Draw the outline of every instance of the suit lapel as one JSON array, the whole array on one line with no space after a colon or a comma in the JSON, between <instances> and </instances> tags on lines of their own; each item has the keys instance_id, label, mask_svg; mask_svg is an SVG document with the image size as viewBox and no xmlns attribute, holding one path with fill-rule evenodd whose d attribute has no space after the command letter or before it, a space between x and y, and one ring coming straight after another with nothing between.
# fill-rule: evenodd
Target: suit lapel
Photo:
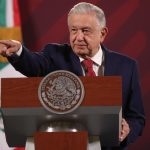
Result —
<instances>
[{"instance_id":1,"label":"suit lapel","mask_svg":"<svg viewBox=\"0 0 150 150\"><path fill-rule=\"evenodd\" d=\"M83 76L83 71L82 70L80 61L78 56L71 50L72 51L71 55L71 59L70 63L71 61L71 66L70 67L72 68L70 68L73 73L74 73L79 76Z\"/></svg>"},{"instance_id":2,"label":"suit lapel","mask_svg":"<svg viewBox=\"0 0 150 150\"><path fill-rule=\"evenodd\" d=\"M102 49L104 54L104 76L114 75L114 71L115 69L113 63L111 51L110 51L102 45Z\"/></svg>"}]
</instances>

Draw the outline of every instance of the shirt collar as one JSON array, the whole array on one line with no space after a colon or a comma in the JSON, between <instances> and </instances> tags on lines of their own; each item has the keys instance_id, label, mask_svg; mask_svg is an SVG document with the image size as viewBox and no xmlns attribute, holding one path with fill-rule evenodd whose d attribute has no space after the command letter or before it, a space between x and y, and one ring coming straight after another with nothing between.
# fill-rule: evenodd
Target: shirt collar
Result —
<instances>
[{"instance_id":1,"label":"shirt collar","mask_svg":"<svg viewBox=\"0 0 150 150\"><path fill-rule=\"evenodd\" d=\"M93 60L93 62L99 66L102 64L102 56L103 54L101 46L100 46L98 51L92 58L91 56L91 60ZM84 59L82 58L83 57L79 57L81 63Z\"/></svg>"}]
</instances>

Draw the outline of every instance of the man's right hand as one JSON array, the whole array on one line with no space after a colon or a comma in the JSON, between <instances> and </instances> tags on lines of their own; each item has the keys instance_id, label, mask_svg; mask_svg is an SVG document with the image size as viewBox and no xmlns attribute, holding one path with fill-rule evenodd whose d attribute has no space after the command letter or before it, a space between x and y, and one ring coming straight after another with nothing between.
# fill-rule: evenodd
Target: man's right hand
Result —
<instances>
[{"instance_id":1,"label":"man's right hand","mask_svg":"<svg viewBox=\"0 0 150 150\"><path fill-rule=\"evenodd\" d=\"M21 47L21 43L19 41L11 40L0 40L0 55L5 56L7 57L17 53L17 52Z\"/></svg>"}]
</instances>

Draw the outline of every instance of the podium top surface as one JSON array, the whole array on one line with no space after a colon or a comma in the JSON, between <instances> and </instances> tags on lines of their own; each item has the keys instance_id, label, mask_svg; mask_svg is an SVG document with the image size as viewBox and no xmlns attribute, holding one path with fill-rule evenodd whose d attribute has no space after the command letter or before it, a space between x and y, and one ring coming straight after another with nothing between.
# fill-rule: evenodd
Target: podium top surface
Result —
<instances>
[{"instance_id":1,"label":"podium top surface","mask_svg":"<svg viewBox=\"0 0 150 150\"><path fill-rule=\"evenodd\" d=\"M33 107L42 107L38 97L38 88L40 83L43 78L41 77L32 77L28 78L2 78L1 81L1 107L4 108ZM122 103L122 84L121 77L117 76L105 76L103 77L80 77L80 78L83 83L85 90L85 96L81 105L82 106L120 106Z\"/></svg>"}]
</instances>

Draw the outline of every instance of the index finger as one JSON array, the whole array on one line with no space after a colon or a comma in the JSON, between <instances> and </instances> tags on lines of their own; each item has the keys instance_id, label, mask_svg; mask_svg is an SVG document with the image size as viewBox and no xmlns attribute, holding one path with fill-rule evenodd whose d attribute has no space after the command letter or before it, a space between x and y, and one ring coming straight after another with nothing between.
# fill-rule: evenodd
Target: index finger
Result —
<instances>
[{"instance_id":1,"label":"index finger","mask_svg":"<svg viewBox=\"0 0 150 150\"><path fill-rule=\"evenodd\" d=\"M11 40L0 40L0 43L6 45L7 47L14 46L14 42Z\"/></svg>"}]
</instances>

